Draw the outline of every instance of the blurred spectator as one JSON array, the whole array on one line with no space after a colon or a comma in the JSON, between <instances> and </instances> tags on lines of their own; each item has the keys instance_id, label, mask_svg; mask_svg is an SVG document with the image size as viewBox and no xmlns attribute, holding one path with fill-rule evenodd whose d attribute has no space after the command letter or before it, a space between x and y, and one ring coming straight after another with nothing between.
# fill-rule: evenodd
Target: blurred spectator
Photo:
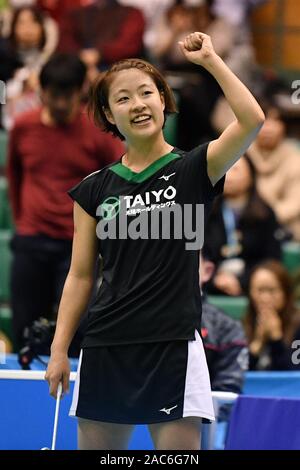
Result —
<instances>
[{"instance_id":1,"label":"blurred spectator","mask_svg":"<svg viewBox=\"0 0 300 470\"><path fill-rule=\"evenodd\" d=\"M209 2L202 0L196 0L192 2L184 0L172 6L161 19L156 28L155 34L156 40L150 48L150 54L160 65L164 70L171 86L177 90L179 95L178 138L177 146L189 150L204 141L217 137L211 124L211 116L213 109L222 93L218 84L206 70L186 61L178 45L178 41L182 40L186 35L194 31L202 31L210 36L216 53L221 56L224 61L229 64L232 70L239 76L244 69L241 58L231 63L230 59L236 51L236 40L237 32L235 28L222 18L215 17L211 12Z\"/></svg>"},{"instance_id":2,"label":"blurred spectator","mask_svg":"<svg viewBox=\"0 0 300 470\"><path fill-rule=\"evenodd\" d=\"M45 11L59 23L61 21L68 10L73 9L80 6L85 6L89 4L93 3L94 0L34 0L35 2L41 9Z\"/></svg>"},{"instance_id":3,"label":"blurred spectator","mask_svg":"<svg viewBox=\"0 0 300 470\"><path fill-rule=\"evenodd\" d=\"M296 302L300 303L300 265L293 274L292 277L293 286L293 290Z\"/></svg>"},{"instance_id":4,"label":"blurred spectator","mask_svg":"<svg viewBox=\"0 0 300 470\"><path fill-rule=\"evenodd\" d=\"M245 320L245 327L247 336L249 341L250 357L250 369L255 370L285 370L300 369L300 364L293 364L292 357L293 353L292 342L300 339L300 312L296 309L292 293L292 286L288 273L285 269L279 262L270 261L261 264L256 267L250 277L249 292L249 308Z\"/></svg>"},{"instance_id":5,"label":"blurred spectator","mask_svg":"<svg viewBox=\"0 0 300 470\"><path fill-rule=\"evenodd\" d=\"M53 57L42 69L40 76L42 107L19 117L11 133L10 138L8 172L10 195L16 229L16 233L12 241L13 257L11 280L11 298L15 339L20 346L24 328L41 316L50 318L60 298L65 279L69 269L73 232L72 209L73 205L66 191L90 173L98 170L120 156L123 151L123 144L117 139L95 127L81 106L81 92L86 74L86 66L75 56L63 54Z\"/></svg>"},{"instance_id":6,"label":"blurred spectator","mask_svg":"<svg viewBox=\"0 0 300 470\"><path fill-rule=\"evenodd\" d=\"M147 52L148 48L150 51L159 38L157 38L156 29L156 25L160 22L161 18L165 13L175 2L175 0L153 0L149 1L141 0L117 0L121 5L134 7L142 11L146 22L145 27L144 38L144 44Z\"/></svg>"},{"instance_id":7,"label":"blurred spectator","mask_svg":"<svg viewBox=\"0 0 300 470\"><path fill-rule=\"evenodd\" d=\"M166 70L191 70L195 71L198 69L192 64L187 64L179 48L177 43L181 40L188 34L196 30L204 32L211 37L216 53L222 57L225 61L233 49L236 32L234 27L221 18L215 17L210 10L209 2L202 0L183 0L170 7L157 23L156 40L150 50L154 58L159 59Z\"/></svg>"},{"instance_id":8,"label":"blurred spectator","mask_svg":"<svg viewBox=\"0 0 300 470\"><path fill-rule=\"evenodd\" d=\"M12 346L11 342L7 336L6 337L5 333L0 330L0 366L1 364L1 359L3 354L7 354L12 353Z\"/></svg>"},{"instance_id":9,"label":"blurred spectator","mask_svg":"<svg viewBox=\"0 0 300 470\"><path fill-rule=\"evenodd\" d=\"M51 39L45 27L45 19L40 11L34 7L24 7L15 11L12 20L10 36L2 42L0 52L1 65L0 68L0 78L4 81L8 80L6 90L6 105L4 109L3 126L10 130L17 115L27 110L36 107L39 103L38 90L38 74L42 66L54 51L56 47L58 39L57 27L53 24L52 35Z\"/></svg>"},{"instance_id":10,"label":"blurred spectator","mask_svg":"<svg viewBox=\"0 0 300 470\"><path fill-rule=\"evenodd\" d=\"M11 17L14 10L24 7L33 6L37 6L41 10L45 12L49 15L49 24L51 24L51 18L53 18L57 24L60 22L66 12L70 9L75 8L78 6L83 6L91 3L95 0L5 0L0 1L1 17L1 21L0 30L1 36L5 37L9 35ZM1 3L4 3L2 10L1 8ZM47 21L48 24L48 18Z\"/></svg>"},{"instance_id":11,"label":"blurred spectator","mask_svg":"<svg viewBox=\"0 0 300 470\"><path fill-rule=\"evenodd\" d=\"M61 35L60 50L68 52L78 52L89 69L90 76L93 70L104 69L110 64L115 61L129 57L140 57L143 53L143 45L144 19L141 11L131 7L126 7L121 5L115 0L95 0L92 4L68 11L63 20L61 30Z\"/></svg>"},{"instance_id":12,"label":"blurred spectator","mask_svg":"<svg viewBox=\"0 0 300 470\"><path fill-rule=\"evenodd\" d=\"M205 245L210 251L217 267L216 273L209 285L209 293L238 296L244 294L248 283L249 273L252 267L259 262L270 258L281 259L281 239L285 234L279 225L272 210L259 196L256 189L255 169L246 154L227 172L223 195L217 199L205 227Z\"/></svg>"},{"instance_id":13,"label":"blurred spectator","mask_svg":"<svg viewBox=\"0 0 300 470\"><path fill-rule=\"evenodd\" d=\"M245 371L248 369L248 351L246 338L241 323L232 319L221 310L207 302L205 294L202 298L202 326L201 331L206 354L210 377L212 390L241 393L243 387ZM212 276L214 269L214 264L209 258L209 254L204 250L200 259L200 287L205 289L205 285Z\"/></svg>"},{"instance_id":14,"label":"blurred spectator","mask_svg":"<svg viewBox=\"0 0 300 470\"><path fill-rule=\"evenodd\" d=\"M47 15L43 14L39 8L35 6L36 1L25 1L23 0L18 7L4 9L1 13L2 24L1 29L1 39L6 41L2 41L1 46L3 49L8 48L8 53L18 53L19 46L22 59L27 59L28 54L30 56L31 48L36 47L37 41L35 40L36 34L36 26L31 24L33 16L33 22L40 24L43 31L43 59L42 64L38 63L39 66L46 62L57 47L59 37L57 23ZM18 18L24 10L31 13L31 18L28 14L24 17L20 19ZM15 4L16 2L9 1L10 4ZM19 21L19 25L15 24ZM40 50L40 42L38 46ZM26 61L24 65L27 65Z\"/></svg>"},{"instance_id":15,"label":"blurred spectator","mask_svg":"<svg viewBox=\"0 0 300 470\"><path fill-rule=\"evenodd\" d=\"M238 27L244 33L249 29L248 21L250 14L254 8L265 3L270 0L211 0L212 8L213 11L217 16L225 18L228 22Z\"/></svg>"},{"instance_id":16,"label":"blurred spectator","mask_svg":"<svg viewBox=\"0 0 300 470\"><path fill-rule=\"evenodd\" d=\"M290 232L295 240L300 241L300 151L298 146L293 142L286 138L286 127L278 108L270 107L265 111L266 119L255 141L248 150L249 155L257 171L257 185L259 193L263 198L273 209L280 223L286 227Z\"/></svg>"},{"instance_id":17,"label":"blurred spectator","mask_svg":"<svg viewBox=\"0 0 300 470\"><path fill-rule=\"evenodd\" d=\"M250 15L254 8L268 1L269 0L206 0L210 6L212 14L216 17L222 19L227 25L227 29L232 28L234 32L234 45L230 47L225 59L227 64L234 72L256 96L262 96L268 83L268 79L265 75L265 71L256 63L256 52L253 45L250 21ZM226 99L220 95L212 112L211 118L212 126L218 136L235 118L231 109L228 105ZM228 31L220 28L218 37L220 41L225 40L225 44L229 43L227 38Z\"/></svg>"},{"instance_id":18,"label":"blurred spectator","mask_svg":"<svg viewBox=\"0 0 300 470\"><path fill-rule=\"evenodd\" d=\"M168 70L183 67L186 63L178 45L178 41L182 40L188 34L195 30L195 9L188 7L183 3L172 5L169 9L168 9L157 24L156 31L156 40L153 44L150 50L153 58L160 61L164 69Z\"/></svg>"}]
</instances>

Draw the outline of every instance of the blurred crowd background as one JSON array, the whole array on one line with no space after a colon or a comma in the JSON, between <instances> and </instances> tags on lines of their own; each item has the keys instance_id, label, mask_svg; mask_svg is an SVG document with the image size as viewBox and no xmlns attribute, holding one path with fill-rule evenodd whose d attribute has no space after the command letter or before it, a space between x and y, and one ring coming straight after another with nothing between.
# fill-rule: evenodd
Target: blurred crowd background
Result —
<instances>
[{"instance_id":1,"label":"blurred crowd background","mask_svg":"<svg viewBox=\"0 0 300 470\"><path fill-rule=\"evenodd\" d=\"M7 352L17 352L26 346L32 326L40 317L54 321L61 292L69 268L72 238L72 202L65 192L87 175L120 157L124 149L121 141L97 129L87 116L85 105L90 85L114 61L129 57L139 57L148 60L162 70L176 97L179 113L170 117L165 128L165 136L171 144L185 150L217 137L234 118L214 78L202 68L186 61L176 43L192 31L201 31L210 35L216 51L253 93L265 111L266 120L256 140L237 164L228 172L224 193L216 202L207 224L203 257L202 289L204 300L203 327L202 334L208 356L212 381L216 390L241 391L244 370L294 370L300 367L292 359L293 341L300 338L300 56L300 1L290 0L0 0L0 92L1 114L0 149L0 338L5 342Z\"/></svg>"}]
</instances>

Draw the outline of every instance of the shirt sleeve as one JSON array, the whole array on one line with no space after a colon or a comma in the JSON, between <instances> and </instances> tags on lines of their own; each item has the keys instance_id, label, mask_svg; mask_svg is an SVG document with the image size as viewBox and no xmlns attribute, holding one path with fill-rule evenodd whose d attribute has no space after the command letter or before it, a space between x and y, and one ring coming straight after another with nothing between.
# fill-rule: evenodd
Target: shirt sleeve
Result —
<instances>
[{"instance_id":1,"label":"shirt sleeve","mask_svg":"<svg viewBox=\"0 0 300 470\"><path fill-rule=\"evenodd\" d=\"M189 180L194 182L194 186L201 188L202 197L204 201L211 201L218 195L222 194L224 186L225 179L225 175L213 186L211 182L207 172L207 151L209 142L207 142L198 146L186 154L185 161L188 170L189 176Z\"/></svg>"},{"instance_id":2,"label":"shirt sleeve","mask_svg":"<svg viewBox=\"0 0 300 470\"><path fill-rule=\"evenodd\" d=\"M96 182L95 175L93 175L85 178L78 184L69 190L67 192L71 198L75 201L92 217L96 219L97 203L98 200L97 195L97 186Z\"/></svg>"}]
</instances>

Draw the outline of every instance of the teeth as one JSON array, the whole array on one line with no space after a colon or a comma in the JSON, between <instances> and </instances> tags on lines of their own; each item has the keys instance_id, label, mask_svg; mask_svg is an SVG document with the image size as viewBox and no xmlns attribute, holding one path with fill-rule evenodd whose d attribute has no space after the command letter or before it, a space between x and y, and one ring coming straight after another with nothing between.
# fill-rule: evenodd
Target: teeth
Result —
<instances>
[{"instance_id":1,"label":"teeth","mask_svg":"<svg viewBox=\"0 0 300 470\"><path fill-rule=\"evenodd\" d=\"M133 120L134 123L139 122L150 119L150 116L144 115L142 115L138 117Z\"/></svg>"}]
</instances>

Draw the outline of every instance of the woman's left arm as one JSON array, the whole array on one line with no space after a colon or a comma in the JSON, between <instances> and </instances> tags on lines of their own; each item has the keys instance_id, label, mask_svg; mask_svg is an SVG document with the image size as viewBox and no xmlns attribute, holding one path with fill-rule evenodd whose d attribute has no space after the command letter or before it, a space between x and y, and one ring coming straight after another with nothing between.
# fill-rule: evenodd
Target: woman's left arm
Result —
<instances>
[{"instance_id":1,"label":"woman's left arm","mask_svg":"<svg viewBox=\"0 0 300 470\"><path fill-rule=\"evenodd\" d=\"M235 116L236 120L229 125L218 138L209 143L207 156L208 174L212 184L215 184L243 154L253 141L264 122L264 114L261 108L253 96L247 88L227 66L219 56L215 53L209 36L199 32L188 35L184 42L179 43L182 51L189 61L202 66L209 72L210 72L219 84Z\"/></svg>"}]
</instances>

